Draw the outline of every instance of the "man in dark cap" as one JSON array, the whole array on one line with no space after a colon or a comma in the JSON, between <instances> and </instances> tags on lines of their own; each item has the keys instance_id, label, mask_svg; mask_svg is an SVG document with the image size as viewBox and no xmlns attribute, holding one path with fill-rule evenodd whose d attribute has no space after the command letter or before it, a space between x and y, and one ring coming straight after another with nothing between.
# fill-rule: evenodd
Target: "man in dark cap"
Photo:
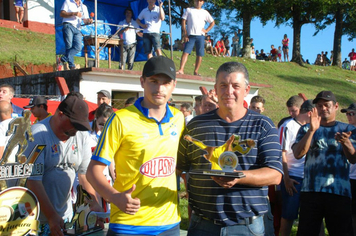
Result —
<instances>
[{"instance_id":1,"label":"man in dark cap","mask_svg":"<svg viewBox=\"0 0 356 236\"><path fill-rule=\"evenodd\" d=\"M305 156L304 178L301 191L298 235L318 235L320 230L320 226L324 218L328 231L330 235L352 235L351 198L351 191L349 179L349 171L350 163L356 163L355 146L355 135L350 132L356 128L353 126L336 120L336 113L339 107L334 94L330 91L321 91L312 102L317 106L312 110L310 124L306 124L299 129L295 143L292 148L295 158L299 159Z\"/></svg>"},{"instance_id":2,"label":"man in dark cap","mask_svg":"<svg viewBox=\"0 0 356 236\"><path fill-rule=\"evenodd\" d=\"M180 217L178 211L177 186L175 170L179 139L184 129L184 116L178 109L172 107L167 104L176 85L176 72L174 62L166 57L158 56L149 59L144 66L143 72L140 78L141 85L144 90L144 97L138 98L134 104L112 114L106 124L98 142L99 144L94 152L88 168L87 176L88 180L102 197L112 203L109 231L107 235L175 235L179 235L179 229ZM113 188L107 181L102 171L114 160L116 168L116 181Z\"/></svg>"},{"instance_id":3,"label":"man in dark cap","mask_svg":"<svg viewBox=\"0 0 356 236\"><path fill-rule=\"evenodd\" d=\"M352 103L348 108L341 109L341 113L346 113L346 116L348 120L348 123L352 125L356 126L356 103Z\"/></svg>"},{"instance_id":4,"label":"man in dark cap","mask_svg":"<svg viewBox=\"0 0 356 236\"><path fill-rule=\"evenodd\" d=\"M30 100L29 105L23 107L26 109L30 109L34 117L36 117L36 119L34 123L36 123L52 115L52 114L47 111L48 107L46 98L42 96L35 96Z\"/></svg>"},{"instance_id":5,"label":"man in dark cap","mask_svg":"<svg viewBox=\"0 0 356 236\"><path fill-rule=\"evenodd\" d=\"M79 181L83 188L93 196L94 192L92 188L86 179L85 174L90 160L91 152L91 147L89 133L90 127L88 119L88 106L80 93L68 93L66 98L59 105L54 115L32 126L32 130L34 141L29 143L24 155L28 156L32 150L37 145L46 145L44 149L35 162L43 165L44 171L43 175L30 177L27 182L27 187L34 192L39 200L41 207L40 223L43 235L63 235L64 227L64 223L70 221L73 216L73 212L71 194L72 187L77 174Z\"/></svg>"}]
</instances>

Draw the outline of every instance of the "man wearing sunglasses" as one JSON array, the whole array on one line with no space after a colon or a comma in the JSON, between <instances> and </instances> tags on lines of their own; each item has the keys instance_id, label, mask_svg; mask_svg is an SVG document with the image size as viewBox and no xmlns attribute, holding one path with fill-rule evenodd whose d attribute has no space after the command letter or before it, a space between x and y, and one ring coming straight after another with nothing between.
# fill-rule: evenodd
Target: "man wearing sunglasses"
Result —
<instances>
[{"instance_id":1,"label":"man wearing sunglasses","mask_svg":"<svg viewBox=\"0 0 356 236\"><path fill-rule=\"evenodd\" d=\"M352 201L352 214L353 226L354 234L356 231L356 165L352 164L350 166L350 176L349 174L351 187ZM341 109L341 113L345 113L348 120L348 123L351 125L356 126L356 115L355 117L356 111L356 103L352 103L348 108Z\"/></svg>"}]
</instances>

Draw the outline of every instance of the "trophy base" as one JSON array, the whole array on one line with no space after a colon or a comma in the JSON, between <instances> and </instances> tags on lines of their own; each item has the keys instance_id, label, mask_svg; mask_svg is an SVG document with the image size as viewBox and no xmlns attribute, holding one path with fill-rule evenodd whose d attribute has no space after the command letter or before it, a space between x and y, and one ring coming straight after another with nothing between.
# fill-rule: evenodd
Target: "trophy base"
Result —
<instances>
[{"instance_id":1,"label":"trophy base","mask_svg":"<svg viewBox=\"0 0 356 236\"><path fill-rule=\"evenodd\" d=\"M64 234L69 236L73 235L80 236L87 235L103 230L101 227L97 226L93 228L85 231L81 230L77 230L77 231L74 229L68 229L66 233Z\"/></svg>"}]
</instances>

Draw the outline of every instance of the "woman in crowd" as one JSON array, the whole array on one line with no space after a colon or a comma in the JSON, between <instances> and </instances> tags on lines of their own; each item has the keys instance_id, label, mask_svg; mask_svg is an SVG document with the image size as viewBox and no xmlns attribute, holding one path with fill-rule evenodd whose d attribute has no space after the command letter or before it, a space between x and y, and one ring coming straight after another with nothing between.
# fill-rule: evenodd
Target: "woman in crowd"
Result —
<instances>
[{"instance_id":1,"label":"woman in crowd","mask_svg":"<svg viewBox=\"0 0 356 236\"><path fill-rule=\"evenodd\" d=\"M282 41L283 48L284 60L284 61L289 61L289 40L286 33L285 35L284 33L284 37ZM287 60L286 59L287 57Z\"/></svg>"}]
</instances>

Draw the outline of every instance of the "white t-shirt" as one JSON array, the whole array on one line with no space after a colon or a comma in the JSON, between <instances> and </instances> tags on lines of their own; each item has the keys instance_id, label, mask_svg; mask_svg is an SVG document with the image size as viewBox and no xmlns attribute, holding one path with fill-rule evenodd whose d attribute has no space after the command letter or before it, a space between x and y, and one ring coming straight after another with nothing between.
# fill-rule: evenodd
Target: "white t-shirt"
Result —
<instances>
[{"instance_id":1,"label":"white t-shirt","mask_svg":"<svg viewBox=\"0 0 356 236\"><path fill-rule=\"evenodd\" d=\"M145 20L145 23L148 27L142 31L144 32L142 33L160 33L161 23L159 11L160 9L156 4L155 7L151 10L148 9L148 7L142 10L138 17L139 20Z\"/></svg>"},{"instance_id":2,"label":"white t-shirt","mask_svg":"<svg viewBox=\"0 0 356 236\"><path fill-rule=\"evenodd\" d=\"M295 143L296 137L301 126L300 122L299 124L295 119L291 119L285 126L282 138L282 144L281 142L282 151L286 151L285 153L287 158L289 175L297 177L304 178L304 168L305 156L304 156L300 159L296 159L294 156L292 149L292 145Z\"/></svg>"},{"instance_id":3,"label":"white t-shirt","mask_svg":"<svg viewBox=\"0 0 356 236\"><path fill-rule=\"evenodd\" d=\"M209 12L203 9L189 8L187 8L182 17L182 18L186 20L187 24L187 32L188 36L192 35L196 35L200 36L201 35L205 35L205 34L202 30L205 26L206 22L210 24L215 20L212 17Z\"/></svg>"},{"instance_id":4,"label":"white t-shirt","mask_svg":"<svg viewBox=\"0 0 356 236\"><path fill-rule=\"evenodd\" d=\"M78 7L74 0L65 0L61 8L61 12L63 10L67 12L67 13L74 12L81 12L82 16L81 18L80 18L76 16L72 16L67 18L63 18L62 23L66 23L65 22L72 24L75 27L79 29L81 26L82 19L88 19L89 17L88 11L86 6L85 6L81 1L79 6Z\"/></svg>"},{"instance_id":5,"label":"white t-shirt","mask_svg":"<svg viewBox=\"0 0 356 236\"><path fill-rule=\"evenodd\" d=\"M131 28L126 31L122 33L122 36L124 41L124 45L128 45L131 44L136 43L136 33L140 31L139 30L131 29ZM127 24L126 19L119 22L119 25L123 27L118 27L117 30L121 30L121 29L126 27L131 26L135 28L139 28L139 26L136 21L135 22L132 18L130 23L128 23Z\"/></svg>"}]
</instances>

